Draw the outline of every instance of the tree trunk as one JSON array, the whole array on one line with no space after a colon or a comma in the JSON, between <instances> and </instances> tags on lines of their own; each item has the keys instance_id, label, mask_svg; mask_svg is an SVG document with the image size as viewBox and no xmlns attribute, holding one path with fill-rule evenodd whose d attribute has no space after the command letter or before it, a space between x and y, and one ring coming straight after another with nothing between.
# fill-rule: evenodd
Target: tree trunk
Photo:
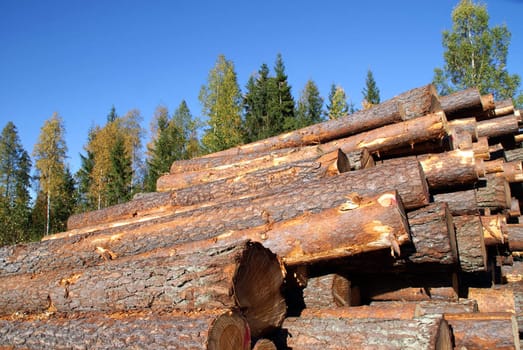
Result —
<instances>
[{"instance_id":1,"label":"tree trunk","mask_svg":"<svg viewBox=\"0 0 523 350\"><path fill-rule=\"evenodd\" d=\"M468 88L470 89L463 90L444 96L440 96L440 101L441 107L449 120L459 118L474 117L493 107L493 97L491 102L481 96L480 91L476 88Z\"/></svg>"},{"instance_id":2,"label":"tree trunk","mask_svg":"<svg viewBox=\"0 0 523 350\"><path fill-rule=\"evenodd\" d=\"M447 203L450 212L452 216L467 215L473 215L478 213L478 206L476 200L476 190L466 190L464 191L460 191L444 193L436 194L433 195L434 202Z\"/></svg>"},{"instance_id":3,"label":"tree trunk","mask_svg":"<svg viewBox=\"0 0 523 350\"><path fill-rule=\"evenodd\" d=\"M509 150L505 150L504 152L505 158L507 162L518 161L523 161L523 148L515 148L517 149Z\"/></svg>"},{"instance_id":4,"label":"tree trunk","mask_svg":"<svg viewBox=\"0 0 523 350\"><path fill-rule=\"evenodd\" d=\"M208 310L201 312L175 313L139 312L110 314L88 313L62 317L54 316L48 318L0 320L0 348L5 349L9 348L38 349L121 349L125 348L142 349L165 349L169 348L226 350L237 349L250 350L250 334L247 322L239 313L232 311Z\"/></svg>"},{"instance_id":5,"label":"tree trunk","mask_svg":"<svg viewBox=\"0 0 523 350\"><path fill-rule=\"evenodd\" d=\"M483 230L479 216L471 215L467 216L457 216L453 218L453 220L455 227L461 269L466 272L470 272L485 271L487 266L487 255L484 241Z\"/></svg>"},{"instance_id":6,"label":"tree trunk","mask_svg":"<svg viewBox=\"0 0 523 350\"><path fill-rule=\"evenodd\" d=\"M408 255L407 261L415 264L430 263L449 265L454 265L458 263L458 253L456 243L456 236L453 225L453 220L446 203L434 203L412 212L408 212L408 220L411 231L412 239L412 243L414 247L414 251Z\"/></svg>"},{"instance_id":7,"label":"tree trunk","mask_svg":"<svg viewBox=\"0 0 523 350\"><path fill-rule=\"evenodd\" d=\"M326 275L309 278L307 282L307 286L303 289L303 300L306 308L320 308L324 309L342 306L348 306L352 305L351 290L351 283L346 277L339 274L328 274Z\"/></svg>"},{"instance_id":8,"label":"tree trunk","mask_svg":"<svg viewBox=\"0 0 523 350\"><path fill-rule=\"evenodd\" d=\"M451 149L454 150L461 150L463 151L468 150L472 150L473 148L473 142L471 134L467 132L463 131L459 131L455 129L453 129L449 132L451 143Z\"/></svg>"},{"instance_id":9,"label":"tree trunk","mask_svg":"<svg viewBox=\"0 0 523 350\"><path fill-rule=\"evenodd\" d=\"M516 111L513 104L513 100L510 98L508 99L494 102L494 108L487 110L483 113L476 116L477 120L482 120L494 118L503 116L511 114L515 114Z\"/></svg>"},{"instance_id":10,"label":"tree trunk","mask_svg":"<svg viewBox=\"0 0 523 350\"><path fill-rule=\"evenodd\" d=\"M406 209L418 208L429 203L429 196L426 182L420 164L413 160L406 160L393 166L384 165L358 171L344 173L337 176L310 183L305 186L277 191L269 196L240 199L215 205L202 205L192 210L178 211L154 220L121 227L108 227L104 230L85 235L73 235L69 238L0 248L0 261L5 260L7 264L0 264L0 275L19 273L29 273L64 268L74 269L80 266L91 266L99 263L105 259L115 259L193 240L206 239L220 235L229 230L242 230L262 226L297 217L306 213L318 213L325 209L335 208L348 201L346 196L354 192L362 197L369 196L388 191L393 187L397 190Z\"/></svg>"},{"instance_id":11,"label":"tree trunk","mask_svg":"<svg viewBox=\"0 0 523 350\"><path fill-rule=\"evenodd\" d=\"M473 150L475 158L478 159L489 160L490 158L490 153L488 141L488 137L478 137L478 141L473 143Z\"/></svg>"},{"instance_id":12,"label":"tree trunk","mask_svg":"<svg viewBox=\"0 0 523 350\"><path fill-rule=\"evenodd\" d=\"M468 299L472 299L476 301L478 306L478 311L483 312L504 312L515 313L516 311L513 291L509 290L502 290L495 288L474 288L468 287Z\"/></svg>"},{"instance_id":13,"label":"tree trunk","mask_svg":"<svg viewBox=\"0 0 523 350\"><path fill-rule=\"evenodd\" d=\"M523 223L519 223L517 224L508 224L505 226L507 233L508 239L507 237L509 249L511 251L523 251Z\"/></svg>"},{"instance_id":14,"label":"tree trunk","mask_svg":"<svg viewBox=\"0 0 523 350\"><path fill-rule=\"evenodd\" d=\"M470 134L472 141L477 141L478 138L477 125L476 119L473 117L471 118L462 118L449 121L448 126L450 132L465 133Z\"/></svg>"},{"instance_id":15,"label":"tree trunk","mask_svg":"<svg viewBox=\"0 0 523 350\"><path fill-rule=\"evenodd\" d=\"M439 110L439 102L435 89L431 84L422 87L413 89L403 93L370 109L362 110L338 119L316 124L294 131L259 141L210 154L204 157L210 157L251 153L290 147L298 147L323 143L365 131L378 128L385 125L423 116Z\"/></svg>"},{"instance_id":16,"label":"tree trunk","mask_svg":"<svg viewBox=\"0 0 523 350\"><path fill-rule=\"evenodd\" d=\"M515 350L520 348L518 327L514 315L510 313L487 313L480 312L476 313L451 314L443 316L452 329L456 349L513 349Z\"/></svg>"},{"instance_id":17,"label":"tree trunk","mask_svg":"<svg viewBox=\"0 0 523 350\"><path fill-rule=\"evenodd\" d=\"M309 349L343 349L347 348L356 349L376 348L389 350L396 349L414 349L418 350L429 349L452 349L451 333L448 324L440 317L425 317L408 320L387 320L371 318L366 320L345 318L327 317L308 317L288 318L284 321L279 340L279 348L291 348L296 350Z\"/></svg>"},{"instance_id":18,"label":"tree trunk","mask_svg":"<svg viewBox=\"0 0 523 350\"><path fill-rule=\"evenodd\" d=\"M244 241L233 245L221 245L185 248L179 246L109 262L85 269L72 270L60 270L32 275L28 274L3 277L0 282L4 287L0 292L0 309L3 315L16 312L33 313L54 310L61 312L100 311L107 312L150 309L163 311L177 309L193 310L201 308L240 308L247 319L253 335L258 336L279 326L285 315L286 305L280 291L283 281L281 266L276 256L260 244Z\"/></svg>"},{"instance_id":19,"label":"tree trunk","mask_svg":"<svg viewBox=\"0 0 523 350\"><path fill-rule=\"evenodd\" d=\"M480 187L476 191L476 199L478 207L482 209L487 208L493 211L501 211L511 207L511 195L509 183L504 177L499 177L492 174L486 175L486 186Z\"/></svg>"},{"instance_id":20,"label":"tree trunk","mask_svg":"<svg viewBox=\"0 0 523 350\"><path fill-rule=\"evenodd\" d=\"M496 176L505 178L509 183L523 182L523 173L522 162L520 161L511 161L513 162L509 162L503 163L503 171L498 173L496 173Z\"/></svg>"},{"instance_id":21,"label":"tree trunk","mask_svg":"<svg viewBox=\"0 0 523 350\"><path fill-rule=\"evenodd\" d=\"M480 137L485 136L490 138L500 136L513 134L517 134L519 130L519 121L517 117L513 114L511 115L505 116L482 121L478 122L477 125L478 136Z\"/></svg>"}]
</instances>

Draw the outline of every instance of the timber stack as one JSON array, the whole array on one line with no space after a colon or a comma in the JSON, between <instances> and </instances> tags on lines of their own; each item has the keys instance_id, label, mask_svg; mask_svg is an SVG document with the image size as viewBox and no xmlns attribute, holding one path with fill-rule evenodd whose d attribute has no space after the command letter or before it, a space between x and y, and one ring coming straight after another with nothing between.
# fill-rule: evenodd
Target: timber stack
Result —
<instances>
[{"instance_id":1,"label":"timber stack","mask_svg":"<svg viewBox=\"0 0 523 350\"><path fill-rule=\"evenodd\" d=\"M523 322L523 223L520 210L523 193L521 114L510 101L494 101L492 95L480 95L476 89L467 89L448 96L438 96L431 84L405 92L372 108L274 137L190 160L178 161L157 181L157 192L139 195L127 203L70 217L67 231L46 237L40 242L0 247L0 349L82 348L215 349L486 349L490 348L519 349Z\"/></svg>"}]
</instances>

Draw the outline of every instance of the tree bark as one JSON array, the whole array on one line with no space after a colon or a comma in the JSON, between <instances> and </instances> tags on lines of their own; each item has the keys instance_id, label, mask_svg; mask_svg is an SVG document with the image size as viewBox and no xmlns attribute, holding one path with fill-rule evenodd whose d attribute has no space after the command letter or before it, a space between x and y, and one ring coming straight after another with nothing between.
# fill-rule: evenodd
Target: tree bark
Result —
<instances>
[{"instance_id":1,"label":"tree bark","mask_svg":"<svg viewBox=\"0 0 523 350\"><path fill-rule=\"evenodd\" d=\"M33 349L120 349L126 348L143 349L165 349L169 348L226 350L233 349L250 350L250 334L248 325L245 319L237 312L214 310L200 312L178 313L139 312L110 314L94 313L89 313L66 316L53 316L49 318L33 319L0 320L0 348Z\"/></svg>"},{"instance_id":2,"label":"tree bark","mask_svg":"<svg viewBox=\"0 0 523 350\"><path fill-rule=\"evenodd\" d=\"M480 218L483 230L484 241L486 246L502 245L505 243L507 234L506 227L507 223L506 216L500 214L496 215L480 216Z\"/></svg>"},{"instance_id":3,"label":"tree bark","mask_svg":"<svg viewBox=\"0 0 523 350\"><path fill-rule=\"evenodd\" d=\"M508 224L505 226L507 233L507 237L509 249L511 251L523 251L523 226L522 222L517 224Z\"/></svg>"},{"instance_id":4,"label":"tree bark","mask_svg":"<svg viewBox=\"0 0 523 350\"><path fill-rule=\"evenodd\" d=\"M516 113L516 111L514 107L512 98L500 101L495 101L492 109L487 110L483 113L476 116L477 120L482 120L494 118L503 116Z\"/></svg>"},{"instance_id":5,"label":"tree bark","mask_svg":"<svg viewBox=\"0 0 523 350\"><path fill-rule=\"evenodd\" d=\"M303 295L304 303L306 308L320 308L324 309L342 306L349 306L353 304L351 301L351 282L343 275L333 273L325 275L309 278L307 282L307 286L303 289Z\"/></svg>"},{"instance_id":6,"label":"tree bark","mask_svg":"<svg viewBox=\"0 0 523 350\"><path fill-rule=\"evenodd\" d=\"M426 175L429 186L432 190L439 189L437 190L447 189L458 186L468 185L476 182L479 177L476 168L476 162L473 151L466 151L456 150L438 154L432 154L417 156Z\"/></svg>"},{"instance_id":7,"label":"tree bark","mask_svg":"<svg viewBox=\"0 0 523 350\"><path fill-rule=\"evenodd\" d=\"M478 89L476 88L468 88L470 89L463 90L444 96L440 96L440 101L441 107L449 120L459 118L474 117L479 114L482 114L486 109L484 108L494 107L483 99Z\"/></svg>"},{"instance_id":8,"label":"tree bark","mask_svg":"<svg viewBox=\"0 0 523 350\"><path fill-rule=\"evenodd\" d=\"M478 137L478 141L473 143L473 150L475 158L479 159L488 160L490 159L490 153L488 141L488 137Z\"/></svg>"},{"instance_id":9,"label":"tree bark","mask_svg":"<svg viewBox=\"0 0 523 350\"><path fill-rule=\"evenodd\" d=\"M523 148L515 148L517 149L509 150L505 150L504 152L505 158L507 162L518 161L523 161Z\"/></svg>"},{"instance_id":10,"label":"tree bark","mask_svg":"<svg viewBox=\"0 0 523 350\"><path fill-rule=\"evenodd\" d=\"M387 320L370 318L366 320L360 319L353 320L349 318L323 317L308 317L288 318L284 321L280 339L280 348L290 348L298 350L305 349L341 349L346 348L363 349L367 348L392 349L414 349L418 350L427 349L452 349L451 334L447 323L440 316L418 318L410 320Z\"/></svg>"},{"instance_id":11,"label":"tree bark","mask_svg":"<svg viewBox=\"0 0 523 350\"><path fill-rule=\"evenodd\" d=\"M276 256L260 244L245 241L232 245L221 245L185 248L179 246L109 262L85 269L72 270L60 270L32 275L28 274L3 277L0 282L4 287L0 292L0 310L4 315L16 312L25 313L35 313L47 311L70 312L95 311L107 312L150 309L163 311L176 309L194 310L200 308L240 308L247 319L253 335L257 336L280 326L286 311L285 301L279 292L283 282L282 268Z\"/></svg>"},{"instance_id":12,"label":"tree bark","mask_svg":"<svg viewBox=\"0 0 523 350\"><path fill-rule=\"evenodd\" d=\"M471 136L472 141L477 141L478 139L477 124L476 120L473 116L472 118L462 118L449 121L448 126L450 132L466 133Z\"/></svg>"},{"instance_id":13,"label":"tree bark","mask_svg":"<svg viewBox=\"0 0 523 350\"><path fill-rule=\"evenodd\" d=\"M158 219L120 227L108 227L104 230L84 235L73 235L67 238L0 248L0 261L5 261L5 264L0 263L0 275L19 273L31 273L62 268L74 269L80 266L91 266L108 259L115 259L193 240L212 238L230 230L243 230L256 227L261 227L308 213L314 214L330 208L335 208L348 201L346 196L354 192L363 197L385 192L393 188L397 190L406 209L413 209L429 204L429 196L426 182L420 164L413 160L406 160L393 166L384 165L358 171L344 173L337 176L313 182L299 188L276 191L272 195L255 198L247 198L214 205L202 205L192 210L178 211Z\"/></svg>"},{"instance_id":14,"label":"tree bark","mask_svg":"<svg viewBox=\"0 0 523 350\"><path fill-rule=\"evenodd\" d=\"M483 229L479 215L472 215L468 216L457 216L453 218L453 220L455 227L461 269L466 272L470 272L485 271L487 266L487 255L484 240Z\"/></svg>"},{"instance_id":15,"label":"tree bark","mask_svg":"<svg viewBox=\"0 0 523 350\"><path fill-rule=\"evenodd\" d=\"M459 191L444 193L434 194L433 196L434 202L447 203L450 212L452 216L467 215L473 215L478 213L478 206L476 200L476 191L472 189L472 190Z\"/></svg>"},{"instance_id":16,"label":"tree bark","mask_svg":"<svg viewBox=\"0 0 523 350\"><path fill-rule=\"evenodd\" d=\"M511 115L505 116L482 121L478 122L477 125L478 136L481 137L485 136L490 138L500 136L513 134L517 134L519 130L519 122L517 117L513 114Z\"/></svg>"},{"instance_id":17,"label":"tree bark","mask_svg":"<svg viewBox=\"0 0 523 350\"><path fill-rule=\"evenodd\" d=\"M477 188L476 193L476 199L478 207L482 209L487 208L493 211L501 211L511 207L511 195L509 183L504 177L499 177L489 173L486 177L486 186Z\"/></svg>"},{"instance_id":18,"label":"tree bark","mask_svg":"<svg viewBox=\"0 0 523 350\"><path fill-rule=\"evenodd\" d=\"M453 225L453 220L446 203L434 203L420 209L408 213L408 220L411 231L412 243L414 247L414 251L408 255L407 260L411 263L419 264L426 263L433 263L447 265L454 265L458 263L458 254L456 242L456 236Z\"/></svg>"},{"instance_id":19,"label":"tree bark","mask_svg":"<svg viewBox=\"0 0 523 350\"><path fill-rule=\"evenodd\" d=\"M452 314L443 316L452 329L456 349L519 349L519 334L517 324L514 315L510 313L487 313L480 312L476 313Z\"/></svg>"},{"instance_id":20,"label":"tree bark","mask_svg":"<svg viewBox=\"0 0 523 350\"><path fill-rule=\"evenodd\" d=\"M385 125L423 116L439 110L439 102L435 89L431 84L422 87L413 89L403 93L370 109L359 111L341 118L313 125L294 131L252 143L235 147L227 150L210 154L203 157L210 157L251 153L281 148L298 147L322 143L381 127Z\"/></svg>"},{"instance_id":21,"label":"tree bark","mask_svg":"<svg viewBox=\"0 0 523 350\"><path fill-rule=\"evenodd\" d=\"M461 150L463 151L468 150L472 150L473 148L473 142L472 137L470 133L464 131L460 131L453 129L449 132L451 143L451 149L454 150Z\"/></svg>"},{"instance_id":22,"label":"tree bark","mask_svg":"<svg viewBox=\"0 0 523 350\"><path fill-rule=\"evenodd\" d=\"M468 299L472 299L476 301L478 306L478 311L483 312L503 312L514 313L516 312L514 294L511 290L502 290L495 288L476 288L468 287Z\"/></svg>"}]
</instances>

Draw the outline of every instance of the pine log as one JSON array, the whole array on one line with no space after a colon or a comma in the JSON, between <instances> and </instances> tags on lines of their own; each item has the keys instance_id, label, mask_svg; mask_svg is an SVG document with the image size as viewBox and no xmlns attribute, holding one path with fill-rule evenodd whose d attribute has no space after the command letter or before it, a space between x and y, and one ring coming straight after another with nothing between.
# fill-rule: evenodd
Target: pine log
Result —
<instances>
[{"instance_id":1,"label":"pine log","mask_svg":"<svg viewBox=\"0 0 523 350\"><path fill-rule=\"evenodd\" d=\"M390 159L435 153L441 153L446 152L452 150L450 139L447 135L442 138L425 141L418 143L407 144L399 147L387 150L382 149L375 152L373 156L376 161L385 161Z\"/></svg>"},{"instance_id":2,"label":"pine log","mask_svg":"<svg viewBox=\"0 0 523 350\"><path fill-rule=\"evenodd\" d=\"M278 345L278 348L291 348L296 350L309 349L342 349L349 348L358 349L375 348L391 350L396 349L414 349L418 350L427 349L452 349L451 333L447 323L440 317L435 316L417 318L409 320L387 320L370 318L366 320L345 318L327 317L288 317L284 322Z\"/></svg>"},{"instance_id":3,"label":"pine log","mask_svg":"<svg viewBox=\"0 0 523 350\"><path fill-rule=\"evenodd\" d=\"M516 309L515 305L514 294L512 290L502 290L495 288L476 288L468 287L468 299L472 299L476 301L480 312L502 312L515 313Z\"/></svg>"},{"instance_id":4,"label":"pine log","mask_svg":"<svg viewBox=\"0 0 523 350\"><path fill-rule=\"evenodd\" d=\"M472 117L473 118L463 118L452 120L448 122L448 126L450 133L456 132L457 133L465 133L469 134L474 142L478 140L477 124L476 119Z\"/></svg>"},{"instance_id":5,"label":"pine log","mask_svg":"<svg viewBox=\"0 0 523 350\"><path fill-rule=\"evenodd\" d=\"M485 161L478 164L478 172L482 174L491 174L501 172L503 172L504 168L503 169L504 160L500 158L501 159L496 159L488 161Z\"/></svg>"},{"instance_id":6,"label":"pine log","mask_svg":"<svg viewBox=\"0 0 523 350\"><path fill-rule=\"evenodd\" d=\"M271 340L267 339L259 339L255 344L252 350L277 350L276 345Z\"/></svg>"},{"instance_id":7,"label":"pine log","mask_svg":"<svg viewBox=\"0 0 523 350\"><path fill-rule=\"evenodd\" d=\"M463 90L444 96L440 96L440 101L441 107L449 120L459 118L474 117L493 107L493 97L492 102L487 98L483 98L477 88L468 88L470 89Z\"/></svg>"},{"instance_id":8,"label":"pine log","mask_svg":"<svg viewBox=\"0 0 523 350\"><path fill-rule=\"evenodd\" d=\"M227 350L232 349L250 350L250 332L246 320L238 312L214 310L200 312L179 313L162 313L142 312L109 314L95 313L27 319L0 320L0 348L35 349L120 349L126 348L141 349L165 349L170 348Z\"/></svg>"},{"instance_id":9,"label":"pine log","mask_svg":"<svg viewBox=\"0 0 523 350\"><path fill-rule=\"evenodd\" d=\"M468 299L460 299L457 301L433 300L426 301L422 301L415 304L417 304L416 316L420 316L438 314L468 313L478 312L478 304L476 300Z\"/></svg>"},{"instance_id":10,"label":"pine log","mask_svg":"<svg viewBox=\"0 0 523 350\"><path fill-rule=\"evenodd\" d=\"M465 215L473 215L478 213L478 207L476 199L476 190L466 190L464 191L458 191L445 193L435 194L433 196L434 202L447 203L450 212L452 216Z\"/></svg>"},{"instance_id":11,"label":"pine log","mask_svg":"<svg viewBox=\"0 0 523 350\"><path fill-rule=\"evenodd\" d=\"M412 209L428 204L429 198L427 186L420 164L413 160L406 160L394 166L385 165L353 172L344 173L334 177L315 182L299 188L276 192L269 196L241 199L216 205L200 206L193 210L181 211L152 221L119 227L108 228L102 231L60 239L53 239L38 243L24 244L0 248L0 275L20 273L32 273L62 268L74 269L80 266L91 266L106 260L116 259L188 241L211 238L230 230L242 230L269 225L284 220L288 220L307 213L318 213L325 209L334 208L347 202L347 195L356 192L362 197L374 195L396 188L406 209Z\"/></svg>"},{"instance_id":12,"label":"pine log","mask_svg":"<svg viewBox=\"0 0 523 350\"><path fill-rule=\"evenodd\" d=\"M310 278L309 277L306 286L303 290L303 300L306 308L329 308L341 306L348 306L353 305L351 293L351 283L349 279L342 275L334 273Z\"/></svg>"},{"instance_id":13,"label":"pine log","mask_svg":"<svg viewBox=\"0 0 523 350\"><path fill-rule=\"evenodd\" d=\"M508 99L500 101L494 101L494 108L487 110L483 113L476 116L477 119L480 120L489 119L503 116L511 114L514 114L516 110L515 110L512 99Z\"/></svg>"},{"instance_id":14,"label":"pine log","mask_svg":"<svg viewBox=\"0 0 523 350\"><path fill-rule=\"evenodd\" d=\"M519 260L519 257L513 257L511 254L509 257L513 258L511 265L502 265L501 269L503 281L510 285L511 283L523 281L523 261Z\"/></svg>"},{"instance_id":15,"label":"pine log","mask_svg":"<svg viewBox=\"0 0 523 350\"><path fill-rule=\"evenodd\" d=\"M408 220L411 231L412 241L414 250L407 258L409 262L417 264L428 263L435 263L445 265L454 265L458 263L458 253L456 243L456 235L454 230L452 217L446 203L434 203L427 206L408 213Z\"/></svg>"},{"instance_id":16,"label":"pine log","mask_svg":"<svg viewBox=\"0 0 523 350\"><path fill-rule=\"evenodd\" d=\"M456 150L439 154L433 154L417 156L420 162L426 175L430 189L446 189L462 185L470 184L476 182L479 177L476 167L476 162L473 151L467 151Z\"/></svg>"},{"instance_id":17,"label":"pine log","mask_svg":"<svg viewBox=\"0 0 523 350\"><path fill-rule=\"evenodd\" d=\"M153 192L141 196L128 202L101 209L78 214L71 215L67 221L67 229L70 230L98 224L111 222L124 219L142 217L170 209L174 205L170 192L161 193Z\"/></svg>"},{"instance_id":18,"label":"pine log","mask_svg":"<svg viewBox=\"0 0 523 350\"><path fill-rule=\"evenodd\" d=\"M511 251L523 251L523 226L522 222L517 224L508 224L505 226L507 233L507 237L509 249Z\"/></svg>"},{"instance_id":19,"label":"pine log","mask_svg":"<svg viewBox=\"0 0 523 350\"><path fill-rule=\"evenodd\" d=\"M300 161L314 161L324 154L336 151L340 149L346 154L353 151L366 148L371 153L395 148L429 140L439 139L446 134L446 121L443 113L439 112L412 120L375 129L342 139L335 140L328 143L315 146L304 147L284 157L274 157L266 156L244 162L229 164L214 168L199 171L165 175L159 178L157 182L157 191L166 191L184 188L203 183L245 174L249 172Z\"/></svg>"},{"instance_id":20,"label":"pine log","mask_svg":"<svg viewBox=\"0 0 523 350\"><path fill-rule=\"evenodd\" d=\"M517 149L509 150L505 150L504 152L505 158L507 162L518 161L523 161L523 148L515 148Z\"/></svg>"},{"instance_id":21,"label":"pine log","mask_svg":"<svg viewBox=\"0 0 523 350\"><path fill-rule=\"evenodd\" d=\"M507 229L506 231L507 220L505 215L497 214L499 215L494 215L480 216L480 218L483 230L484 241L486 246L500 245L504 244L507 238Z\"/></svg>"},{"instance_id":22,"label":"pine log","mask_svg":"<svg viewBox=\"0 0 523 350\"><path fill-rule=\"evenodd\" d=\"M466 216L457 216L453 218L458 246L459 257L461 269L466 272L470 272L485 271L487 266L487 256L483 233L483 229L479 215L470 215Z\"/></svg>"},{"instance_id":23,"label":"pine log","mask_svg":"<svg viewBox=\"0 0 523 350\"><path fill-rule=\"evenodd\" d=\"M473 139L470 133L463 131L459 131L454 129L449 132L451 143L451 149L454 150L472 150L473 148Z\"/></svg>"},{"instance_id":24,"label":"pine log","mask_svg":"<svg viewBox=\"0 0 523 350\"><path fill-rule=\"evenodd\" d=\"M450 314L444 316L446 320L452 329L456 349L520 349L519 334L516 319L512 313L489 313L480 312L476 313Z\"/></svg>"},{"instance_id":25,"label":"pine log","mask_svg":"<svg viewBox=\"0 0 523 350\"><path fill-rule=\"evenodd\" d=\"M362 110L338 119L316 124L291 132L244 145L239 146L211 154L203 157L211 157L259 152L281 148L298 147L326 142L380 127L385 125L423 116L439 110L439 102L435 89L431 84L422 87L413 89L403 93L370 109Z\"/></svg>"},{"instance_id":26,"label":"pine log","mask_svg":"<svg viewBox=\"0 0 523 350\"><path fill-rule=\"evenodd\" d=\"M488 160L490 159L490 154L488 141L488 137L478 137L478 141L473 143L473 150L475 158L479 159Z\"/></svg>"},{"instance_id":27,"label":"pine log","mask_svg":"<svg viewBox=\"0 0 523 350\"><path fill-rule=\"evenodd\" d=\"M496 176L505 178L509 183L523 182L523 171L522 162L520 161L511 161L513 162L509 162L503 163L503 171L499 173L496 173Z\"/></svg>"},{"instance_id":28,"label":"pine log","mask_svg":"<svg viewBox=\"0 0 523 350\"><path fill-rule=\"evenodd\" d=\"M307 318L331 318L360 319L364 320L373 319L379 319L388 320L397 319L408 320L420 316L419 314L418 307L419 303L411 302L375 302L370 305L354 306L349 307L345 306L337 307L328 306L308 307L301 312L300 317Z\"/></svg>"},{"instance_id":29,"label":"pine log","mask_svg":"<svg viewBox=\"0 0 523 350\"><path fill-rule=\"evenodd\" d=\"M253 195L268 191L272 189L285 187L291 185L296 182L308 182L349 171L351 170L349 159L340 149L336 151L329 153L314 162L301 162L264 169L233 177L218 180L180 189L173 192L173 201L176 205L183 206L194 205L206 201L214 201L242 195L243 196Z\"/></svg>"},{"instance_id":30,"label":"pine log","mask_svg":"<svg viewBox=\"0 0 523 350\"><path fill-rule=\"evenodd\" d=\"M517 117L513 114L511 115L505 116L482 121L478 122L477 125L478 136L481 137L486 136L490 138L506 135L514 134L518 133L519 129L519 122Z\"/></svg>"},{"instance_id":31,"label":"pine log","mask_svg":"<svg viewBox=\"0 0 523 350\"><path fill-rule=\"evenodd\" d=\"M486 186L477 188L476 193L476 200L479 208L488 208L492 211L501 211L511 207L511 195L509 183L504 177L499 177L492 174L486 174Z\"/></svg>"},{"instance_id":32,"label":"pine log","mask_svg":"<svg viewBox=\"0 0 523 350\"><path fill-rule=\"evenodd\" d=\"M511 218L517 218L521 216L521 211L519 201L517 198L513 197L511 199L511 206L507 213Z\"/></svg>"},{"instance_id":33,"label":"pine log","mask_svg":"<svg viewBox=\"0 0 523 350\"><path fill-rule=\"evenodd\" d=\"M82 270L59 270L33 275L27 274L2 277L0 283L4 287L0 292L0 312L5 315L17 312L24 313L37 313L46 311L69 312L96 311L109 312L135 310L168 310L179 309L192 310L202 308L240 308L247 319L253 335L258 336L280 326L286 311L285 301L280 292L283 281L282 267L276 256L260 244L244 241L231 246L217 244L212 247L193 247L185 250L181 247L166 249L109 262Z\"/></svg>"}]
</instances>

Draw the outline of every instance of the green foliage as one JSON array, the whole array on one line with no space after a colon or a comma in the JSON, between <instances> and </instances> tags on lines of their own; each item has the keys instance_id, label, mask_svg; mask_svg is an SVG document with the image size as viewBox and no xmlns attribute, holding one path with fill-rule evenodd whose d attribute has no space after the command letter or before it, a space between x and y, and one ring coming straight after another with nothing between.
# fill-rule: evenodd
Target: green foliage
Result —
<instances>
[{"instance_id":1,"label":"green foliage","mask_svg":"<svg viewBox=\"0 0 523 350\"><path fill-rule=\"evenodd\" d=\"M245 122L244 126L245 128L246 141L251 142L266 138L277 134L281 128L281 124L274 120L274 115L269 114L269 87L274 85L273 78L269 78L269 67L263 63L258 72L257 76L251 76L247 84L247 91L243 99Z\"/></svg>"},{"instance_id":2,"label":"green foliage","mask_svg":"<svg viewBox=\"0 0 523 350\"><path fill-rule=\"evenodd\" d=\"M347 97L344 90L341 86L337 86L332 83L331 88L329 95L329 103L327 106L326 117L331 120L333 119L337 119L348 114L349 110L349 106L347 102Z\"/></svg>"},{"instance_id":3,"label":"green foliage","mask_svg":"<svg viewBox=\"0 0 523 350\"><path fill-rule=\"evenodd\" d=\"M209 119L207 121L208 127L203 136L202 141L203 146L206 152L215 152L229 148L241 144L244 140L242 128L241 107L241 102L242 98L236 75L232 61L227 60L224 55L220 55L213 69L209 72L207 85L202 87L200 91L199 98L202 105L202 114Z\"/></svg>"},{"instance_id":4,"label":"green foliage","mask_svg":"<svg viewBox=\"0 0 523 350\"><path fill-rule=\"evenodd\" d=\"M282 55L278 53L274 69L275 73L275 78L271 79L269 85L269 92L268 113L274 121L274 126L282 126L281 129L274 128L276 134L281 132L293 130L293 126L296 125L294 108L295 104L291 91L291 87L288 83L288 78L285 72L285 66L283 62Z\"/></svg>"},{"instance_id":5,"label":"green foliage","mask_svg":"<svg viewBox=\"0 0 523 350\"><path fill-rule=\"evenodd\" d=\"M8 122L0 135L0 245L13 244L29 240L30 238L29 229L30 207L30 197L29 193L31 160L27 152L23 148L19 139L16 127L12 122Z\"/></svg>"},{"instance_id":6,"label":"green foliage","mask_svg":"<svg viewBox=\"0 0 523 350\"><path fill-rule=\"evenodd\" d=\"M323 99L320 95L318 87L312 80L308 80L303 91L302 91L296 107L296 117L287 119L287 123L292 122L292 125L285 124L286 128L293 129L297 129L324 121L323 120Z\"/></svg>"},{"instance_id":7,"label":"green foliage","mask_svg":"<svg viewBox=\"0 0 523 350\"><path fill-rule=\"evenodd\" d=\"M518 90L520 83L520 77L516 74L510 75L507 70L507 57L511 34L505 25L489 28L489 16L485 5L475 3L471 0L461 0L452 13L453 24L452 31L443 31L444 63L443 69L439 68L435 69L434 83L437 87L440 94L444 95L470 87L477 87L482 94L492 93L497 101L509 98L514 98L516 102L523 98Z\"/></svg>"},{"instance_id":8,"label":"green foliage","mask_svg":"<svg viewBox=\"0 0 523 350\"><path fill-rule=\"evenodd\" d=\"M108 174L107 197L107 201L108 205L113 205L125 202L131 199L132 183L132 162L130 154L126 151L125 142L125 138L122 134L118 134L109 154L110 162L110 166Z\"/></svg>"},{"instance_id":9,"label":"green foliage","mask_svg":"<svg viewBox=\"0 0 523 350\"><path fill-rule=\"evenodd\" d=\"M380 103L380 92L373 75L372 71L369 69L367 72L366 81L366 85L362 92L364 101L364 108L366 104L368 106L376 105Z\"/></svg>"}]
</instances>

